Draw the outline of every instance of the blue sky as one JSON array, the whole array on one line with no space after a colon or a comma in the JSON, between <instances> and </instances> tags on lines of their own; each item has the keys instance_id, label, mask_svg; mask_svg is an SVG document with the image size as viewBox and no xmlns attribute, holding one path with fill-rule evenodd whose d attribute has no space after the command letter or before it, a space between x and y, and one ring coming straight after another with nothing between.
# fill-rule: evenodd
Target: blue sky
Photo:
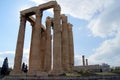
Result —
<instances>
[{"instance_id":1,"label":"blue sky","mask_svg":"<svg viewBox=\"0 0 120 80\"><path fill-rule=\"evenodd\" d=\"M88 60L89 64L96 64L107 63L112 66L120 66L120 58L119 60L120 54L119 55L120 49L120 16L119 18L120 10L120 4L119 6L120 1L118 0L70 0L57 0L58 4L60 4L61 8L61 13L66 14L68 17L68 21L73 24L74 47L75 59L75 65L80 65L82 64L81 59L81 55L85 55ZM0 26L1 24L0 31L0 57L0 66L2 66L3 59L8 56L10 68L14 65L13 64L14 58L16 45L18 32L19 26L19 12L30 7L36 6L45 2L51 1L49 0L1 0L0 5L0 9L1 13L0 18ZM27 22L26 33L25 39L23 61L28 62L28 57L30 44L31 34L31 27L29 23L30 22ZM46 16L52 16L51 10L47 11L45 11L43 17L43 25L45 20Z\"/></svg>"}]
</instances>

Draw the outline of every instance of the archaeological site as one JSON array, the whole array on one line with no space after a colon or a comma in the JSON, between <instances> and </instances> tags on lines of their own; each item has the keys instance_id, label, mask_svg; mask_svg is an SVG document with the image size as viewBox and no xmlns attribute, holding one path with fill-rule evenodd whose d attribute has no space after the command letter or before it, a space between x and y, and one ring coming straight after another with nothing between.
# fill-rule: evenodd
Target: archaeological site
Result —
<instances>
[{"instance_id":1,"label":"archaeological site","mask_svg":"<svg viewBox=\"0 0 120 80\"><path fill-rule=\"evenodd\" d=\"M54 75L58 75L62 74L66 72L71 72L74 66L74 50L73 37L72 28L72 24L68 22L67 17L65 14L61 14L61 8L59 4L55 1L51 1L44 4L34 7L24 10L20 12L20 24L18 36L16 47L15 57L14 62L14 66L13 70L10 74L10 75L15 76L24 75L21 70L22 59L23 55L23 50L25 34L26 25L26 21L29 21L31 25L32 31L31 38L31 42L29 56L29 67L27 75L30 76L43 76ZM45 27L42 23L42 16L44 15L43 12L44 11L51 8L53 8L53 17L47 17L46 20ZM51 28L53 31L53 36L51 33ZM32 16L34 15L35 17ZM53 43L52 41L53 38Z\"/></svg>"},{"instance_id":2,"label":"archaeological site","mask_svg":"<svg viewBox=\"0 0 120 80\"><path fill-rule=\"evenodd\" d=\"M20 23L17 41L16 46L14 61L13 70L11 71L9 76L5 76L2 80L50 80L48 79L53 80L116 80L114 79L115 77L119 79L115 79L118 80L119 80L120 75L114 75L108 76L110 75L103 76L105 75L99 75L97 76L90 72L101 71L102 69L103 68L107 68L108 72L110 70L109 65L102 66L102 67L99 65L89 65L88 62L88 58L87 60L83 54L82 59L83 66L75 66L74 63L74 49L73 32L72 28L73 26L69 21L67 16L65 14L61 14L61 8L59 4L54 0L55 1L50 1L46 3L20 11ZM27 27L26 25L28 21L29 22L31 26L30 25L31 30L31 34L29 54L28 63L28 69L26 73L24 73L21 69L23 61L25 36ZM44 11L49 10L47 9L52 9L53 11L52 17L51 18L48 14L45 18L45 22L43 24L43 19Z\"/></svg>"}]
</instances>

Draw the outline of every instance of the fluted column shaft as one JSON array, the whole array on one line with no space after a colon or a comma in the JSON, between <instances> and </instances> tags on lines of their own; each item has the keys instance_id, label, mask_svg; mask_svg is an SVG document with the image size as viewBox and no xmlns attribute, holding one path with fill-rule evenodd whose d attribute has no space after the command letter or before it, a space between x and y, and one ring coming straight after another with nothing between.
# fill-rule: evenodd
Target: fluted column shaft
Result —
<instances>
[{"instance_id":1,"label":"fluted column shaft","mask_svg":"<svg viewBox=\"0 0 120 80\"><path fill-rule=\"evenodd\" d=\"M68 35L68 31L67 20L67 16L63 15L61 15L62 21L62 40L61 38L62 42L62 54L61 52L62 56L62 67L64 71L69 71L70 70L69 63L69 46L68 41L69 43L68 37L69 39Z\"/></svg>"},{"instance_id":2,"label":"fluted column shaft","mask_svg":"<svg viewBox=\"0 0 120 80\"><path fill-rule=\"evenodd\" d=\"M20 74L21 70L22 59L23 53L24 42L25 32L25 28L26 20L25 16L21 15L20 18L20 24L18 36L16 48L15 57L14 62L14 66L13 70L12 75L15 75Z\"/></svg>"},{"instance_id":3,"label":"fluted column shaft","mask_svg":"<svg viewBox=\"0 0 120 80\"><path fill-rule=\"evenodd\" d=\"M58 5L57 4L54 8L54 15L53 28L53 70L52 71L54 75L62 74L61 73L62 70L61 65L61 32L60 19L60 6Z\"/></svg>"},{"instance_id":4,"label":"fluted column shaft","mask_svg":"<svg viewBox=\"0 0 120 80\"><path fill-rule=\"evenodd\" d=\"M82 56L83 66L85 66L85 59L84 55Z\"/></svg>"},{"instance_id":5,"label":"fluted column shaft","mask_svg":"<svg viewBox=\"0 0 120 80\"><path fill-rule=\"evenodd\" d=\"M52 57L51 50L51 19L52 18L48 17L46 19L46 48L45 61L45 66L44 64L45 68L45 72L46 70L47 72L51 70L51 55Z\"/></svg>"},{"instance_id":6,"label":"fluted column shaft","mask_svg":"<svg viewBox=\"0 0 120 80\"><path fill-rule=\"evenodd\" d=\"M40 44L40 48L41 52L39 58L40 62L41 60L41 64L42 72L44 70L45 66L44 67L45 63L45 61L46 57L45 59L46 49L46 32L44 31L41 32ZM48 62L48 64L49 64L49 63Z\"/></svg>"},{"instance_id":7,"label":"fluted column shaft","mask_svg":"<svg viewBox=\"0 0 120 80\"><path fill-rule=\"evenodd\" d=\"M37 71L41 71L42 69L42 63L40 59L41 59L40 56L42 57L40 50L40 44L41 30L41 23L42 11L41 13L38 9L36 12L36 18L34 27L32 28L32 32L31 45L30 52L29 65L29 73L37 74L36 73Z\"/></svg>"},{"instance_id":8,"label":"fluted column shaft","mask_svg":"<svg viewBox=\"0 0 120 80\"><path fill-rule=\"evenodd\" d=\"M86 66L88 66L88 59L86 59Z\"/></svg>"},{"instance_id":9,"label":"fluted column shaft","mask_svg":"<svg viewBox=\"0 0 120 80\"><path fill-rule=\"evenodd\" d=\"M74 49L73 36L72 28L72 24L68 23L68 33L69 39L68 37L69 41L69 57L70 61L69 59L70 63L70 69L72 70L74 66Z\"/></svg>"}]
</instances>

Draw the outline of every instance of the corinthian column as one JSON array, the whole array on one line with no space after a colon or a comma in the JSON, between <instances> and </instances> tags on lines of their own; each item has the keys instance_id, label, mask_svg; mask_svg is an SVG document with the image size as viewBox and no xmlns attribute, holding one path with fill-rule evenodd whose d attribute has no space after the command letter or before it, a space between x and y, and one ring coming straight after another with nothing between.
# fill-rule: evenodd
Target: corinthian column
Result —
<instances>
[{"instance_id":1,"label":"corinthian column","mask_svg":"<svg viewBox=\"0 0 120 80\"><path fill-rule=\"evenodd\" d=\"M63 15L61 16L62 20L62 40L61 38L62 42L62 54L61 52L62 56L61 59L62 57L62 67L65 72L70 70L69 63L69 48L68 41L69 43L68 37L69 39L68 35L68 31L67 20L67 16Z\"/></svg>"},{"instance_id":2,"label":"corinthian column","mask_svg":"<svg viewBox=\"0 0 120 80\"><path fill-rule=\"evenodd\" d=\"M45 61L46 57L45 59L46 49L46 31L42 30L41 32L40 45L41 52L40 55L40 59L38 60L40 60L42 64L41 63L42 67L41 66L42 70L42 72L45 68L44 64L45 66ZM44 26L43 25L43 27L44 27ZM49 64L49 63L48 62L48 64Z\"/></svg>"},{"instance_id":3,"label":"corinthian column","mask_svg":"<svg viewBox=\"0 0 120 80\"><path fill-rule=\"evenodd\" d=\"M60 10L61 10L59 5L55 5L54 10L54 14L53 27L53 71L52 69L51 74L56 75L58 75L62 73L61 62L61 32L60 19Z\"/></svg>"},{"instance_id":4,"label":"corinthian column","mask_svg":"<svg viewBox=\"0 0 120 80\"><path fill-rule=\"evenodd\" d=\"M11 71L11 75L17 75L21 74L21 67L23 52L24 41L25 31L25 27L26 21L25 16L21 15L20 18L20 24L18 36L16 48L15 56L14 63L14 67L12 73Z\"/></svg>"},{"instance_id":5,"label":"corinthian column","mask_svg":"<svg viewBox=\"0 0 120 80\"><path fill-rule=\"evenodd\" d=\"M70 63L70 69L72 70L74 66L74 49L73 36L72 28L72 24L68 23L68 33L69 39L68 37L69 41L69 56L70 54L69 58L70 60L69 59Z\"/></svg>"},{"instance_id":6,"label":"corinthian column","mask_svg":"<svg viewBox=\"0 0 120 80\"><path fill-rule=\"evenodd\" d=\"M86 66L88 66L88 59L86 59Z\"/></svg>"},{"instance_id":7,"label":"corinthian column","mask_svg":"<svg viewBox=\"0 0 120 80\"><path fill-rule=\"evenodd\" d=\"M45 58L45 62L44 67L45 65L45 71L47 71L47 72L51 70L51 54L52 56L51 51L51 18L49 17L47 17L46 22L46 51Z\"/></svg>"},{"instance_id":8,"label":"corinthian column","mask_svg":"<svg viewBox=\"0 0 120 80\"><path fill-rule=\"evenodd\" d=\"M83 66L85 66L85 58L83 54L82 58Z\"/></svg>"},{"instance_id":9,"label":"corinthian column","mask_svg":"<svg viewBox=\"0 0 120 80\"><path fill-rule=\"evenodd\" d=\"M40 50L40 44L41 30L41 21L42 11L41 13L38 9L36 12L36 18L34 27L32 27L32 31L31 46L30 50L29 65L29 74L33 75L37 74L37 72L42 70L42 63L40 59L41 59L40 56L42 57Z\"/></svg>"}]
</instances>

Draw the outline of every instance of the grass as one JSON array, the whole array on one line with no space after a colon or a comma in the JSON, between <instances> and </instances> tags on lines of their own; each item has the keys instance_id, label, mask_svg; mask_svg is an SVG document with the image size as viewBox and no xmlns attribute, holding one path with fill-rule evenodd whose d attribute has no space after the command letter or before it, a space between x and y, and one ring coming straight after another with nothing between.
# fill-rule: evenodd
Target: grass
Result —
<instances>
[{"instance_id":1,"label":"grass","mask_svg":"<svg viewBox=\"0 0 120 80\"><path fill-rule=\"evenodd\" d=\"M90 76L97 75L95 73L87 71L81 71L77 73L81 74L83 76Z\"/></svg>"},{"instance_id":2,"label":"grass","mask_svg":"<svg viewBox=\"0 0 120 80\"><path fill-rule=\"evenodd\" d=\"M83 76L88 76L97 75L92 72L86 71L74 71L76 72L66 73L65 72L66 76L78 76L76 77Z\"/></svg>"},{"instance_id":3,"label":"grass","mask_svg":"<svg viewBox=\"0 0 120 80\"><path fill-rule=\"evenodd\" d=\"M82 75L75 72L71 72L73 73L65 73L67 77L68 76L77 76L77 77Z\"/></svg>"},{"instance_id":4,"label":"grass","mask_svg":"<svg viewBox=\"0 0 120 80\"><path fill-rule=\"evenodd\" d=\"M99 72L95 74L99 75L116 75L116 73L108 72Z\"/></svg>"}]
</instances>

